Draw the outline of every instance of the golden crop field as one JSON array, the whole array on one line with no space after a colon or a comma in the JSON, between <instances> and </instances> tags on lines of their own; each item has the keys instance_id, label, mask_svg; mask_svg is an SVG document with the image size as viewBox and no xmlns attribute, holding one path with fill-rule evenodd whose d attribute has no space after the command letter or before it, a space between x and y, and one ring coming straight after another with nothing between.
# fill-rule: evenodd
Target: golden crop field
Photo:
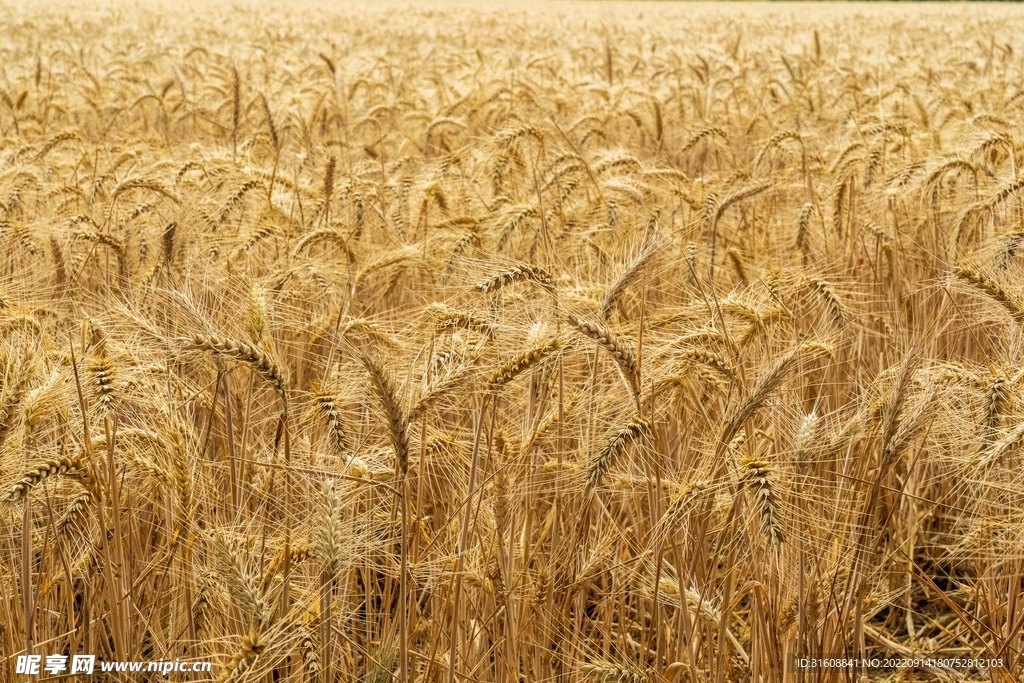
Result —
<instances>
[{"instance_id":1,"label":"golden crop field","mask_svg":"<svg viewBox=\"0 0 1024 683\"><path fill-rule=\"evenodd\" d=\"M577 2L499 6L255 4L215 7L185 2L106 6L6 5L0 41L0 680L161 681L159 673L57 669L28 677L30 657L93 655L98 662L210 662L209 672L171 671L170 680L269 683L665 683L883 680L1020 681L1024 642L1024 250L1024 138L1024 12L1009 6L848 6ZM933 666L802 669L795 656L938 660Z\"/></svg>"}]
</instances>

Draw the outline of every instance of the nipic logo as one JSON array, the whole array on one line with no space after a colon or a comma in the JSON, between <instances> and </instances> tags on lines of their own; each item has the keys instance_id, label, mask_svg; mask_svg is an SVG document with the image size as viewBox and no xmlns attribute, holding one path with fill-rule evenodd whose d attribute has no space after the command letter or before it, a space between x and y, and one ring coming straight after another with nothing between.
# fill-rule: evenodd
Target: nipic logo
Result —
<instances>
[{"instance_id":1,"label":"nipic logo","mask_svg":"<svg viewBox=\"0 0 1024 683\"><path fill-rule=\"evenodd\" d=\"M97 667L96 655L74 655L70 657L62 654L45 655L20 655L16 657L15 674L27 676L37 676L43 673L51 675L93 674ZM179 659L171 661L161 659L146 661L100 661L99 672L156 672L166 677L172 673L209 673L213 667L210 661L183 661Z\"/></svg>"},{"instance_id":2,"label":"nipic logo","mask_svg":"<svg viewBox=\"0 0 1024 683\"><path fill-rule=\"evenodd\" d=\"M19 655L16 660L15 673L25 675L39 675L41 670L47 674L56 675L64 673L77 674L92 674L95 667L96 655L75 655L70 658L70 670L68 670L68 655L52 654L45 657L45 663L42 655Z\"/></svg>"}]
</instances>

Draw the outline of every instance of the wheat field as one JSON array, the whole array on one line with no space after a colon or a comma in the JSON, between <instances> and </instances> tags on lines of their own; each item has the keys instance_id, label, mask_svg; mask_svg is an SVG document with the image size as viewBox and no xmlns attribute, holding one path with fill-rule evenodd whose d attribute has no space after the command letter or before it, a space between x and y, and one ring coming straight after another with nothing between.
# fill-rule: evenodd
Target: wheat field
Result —
<instances>
[{"instance_id":1,"label":"wheat field","mask_svg":"<svg viewBox=\"0 0 1024 683\"><path fill-rule=\"evenodd\" d=\"M186 2L105 7L3 6L0 54L0 681L19 681L18 656L93 653L101 660L210 661L213 671L171 680L270 683L665 683L883 680L1020 681L1024 640L1024 343L1024 178L1017 169L1024 110L1024 14L1014 7L772 5L579 2L513 6L252 4L215 8ZM995 664L800 671L797 655L995 660ZM159 674L41 675L38 680L157 681Z\"/></svg>"}]
</instances>

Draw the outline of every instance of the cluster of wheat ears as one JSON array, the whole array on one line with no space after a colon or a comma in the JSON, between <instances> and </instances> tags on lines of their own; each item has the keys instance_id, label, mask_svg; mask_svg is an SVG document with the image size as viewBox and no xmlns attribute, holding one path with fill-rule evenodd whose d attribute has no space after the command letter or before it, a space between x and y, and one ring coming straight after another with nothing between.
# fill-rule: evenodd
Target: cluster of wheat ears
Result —
<instances>
[{"instance_id":1,"label":"cluster of wheat ears","mask_svg":"<svg viewBox=\"0 0 1024 683\"><path fill-rule=\"evenodd\" d=\"M1023 179L1015 134L1024 117L1022 17L1010 10L801 9L599 3L521 9L260 7L10 10L0 44L0 680L13 680L17 654L92 653L102 660L212 660L214 681L462 683L792 681L795 654L1000 657L1004 669L932 670L922 676L1016 681L1024 639L1024 508L1021 504L1024 413ZM849 671L822 671L815 680L845 680Z\"/></svg>"}]
</instances>

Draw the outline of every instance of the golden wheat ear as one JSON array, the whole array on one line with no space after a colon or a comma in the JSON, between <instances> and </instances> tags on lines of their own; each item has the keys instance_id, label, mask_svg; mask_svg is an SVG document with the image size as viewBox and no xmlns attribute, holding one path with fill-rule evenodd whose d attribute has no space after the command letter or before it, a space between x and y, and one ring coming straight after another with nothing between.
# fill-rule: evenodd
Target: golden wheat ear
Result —
<instances>
[{"instance_id":1,"label":"golden wheat ear","mask_svg":"<svg viewBox=\"0 0 1024 683\"><path fill-rule=\"evenodd\" d=\"M965 263L954 268L953 273L954 277L970 286L1000 306L1019 324L1024 325L1024 306L1016 296L1010 294L999 284L982 271L971 265Z\"/></svg>"},{"instance_id":2,"label":"golden wheat ear","mask_svg":"<svg viewBox=\"0 0 1024 683\"><path fill-rule=\"evenodd\" d=\"M76 480L84 487L90 490L92 483L88 470L78 458L67 456L61 456L34 464L23 472L18 481L9 488L2 499L8 502L17 502L28 496L32 489L40 485L52 477L65 476Z\"/></svg>"},{"instance_id":3,"label":"golden wheat ear","mask_svg":"<svg viewBox=\"0 0 1024 683\"><path fill-rule=\"evenodd\" d=\"M598 488L604 478L625 451L628 445L639 442L643 437L650 434L650 423L641 416L637 416L611 433L603 447L588 460L585 469L586 486L588 490L592 491Z\"/></svg>"},{"instance_id":4,"label":"golden wheat ear","mask_svg":"<svg viewBox=\"0 0 1024 683\"><path fill-rule=\"evenodd\" d=\"M537 365L551 355L563 348L563 342L555 338L546 341L540 342L506 359L488 378L487 383L492 389L496 389L510 382L527 370Z\"/></svg>"},{"instance_id":5,"label":"golden wheat ear","mask_svg":"<svg viewBox=\"0 0 1024 683\"><path fill-rule=\"evenodd\" d=\"M313 406L313 410L326 426L331 442L337 453L339 459L346 459L349 454L349 438L342 422L341 415L338 409L338 402L335 393L320 383L315 383L311 390L310 395Z\"/></svg>"},{"instance_id":6,"label":"golden wheat ear","mask_svg":"<svg viewBox=\"0 0 1024 683\"><path fill-rule=\"evenodd\" d=\"M531 265L524 265L501 271L490 277L479 282L476 288L482 293L493 293L516 282L531 282L552 293L555 291L555 281L547 270L539 266Z\"/></svg>"},{"instance_id":7,"label":"golden wheat ear","mask_svg":"<svg viewBox=\"0 0 1024 683\"><path fill-rule=\"evenodd\" d=\"M781 522L781 502L780 487L773 468L765 458L754 455L741 461L741 478L752 495L754 508L759 518L759 527L773 549L777 549L786 539Z\"/></svg>"},{"instance_id":8,"label":"golden wheat ear","mask_svg":"<svg viewBox=\"0 0 1024 683\"><path fill-rule=\"evenodd\" d=\"M208 352L214 355L244 363L249 366L266 380L267 384L287 403L287 380L281 367L263 350L251 344L214 334L195 334L190 337L180 339L178 343L183 350L195 350Z\"/></svg>"},{"instance_id":9,"label":"golden wheat ear","mask_svg":"<svg viewBox=\"0 0 1024 683\"><path fill-rule=\"evenodd\" d=\"M573 318L569 321L581 334L595 342L609 353L623 373L627 384L635 395L639 392L640 386L639 370L635 344L624 335L616 334L606 327L596 322L590 322L577 318Z\"/></svg>"},{"instance_id":10,"label":"golden wheat ear","mask_svg":"<svg viewBox=\"0 0 1024 683\"><path fill-rule=\"evenodd\" d=\"M214 679L214 683L230 683L241 679L245 673L251 669L256 661L266 648L267 644L258 632L251 631L243 637L238 650L233 655L220 674Z\"/></svg>"},{"instance_id":11,"label":"golden wheat ear","mask_svg":"<svg viewBox=\"0 0 1024 683\"><path fill-rule=\"evenodd\" d=\"M395 453L396 471L403 477L408 470L409 452L408 419L406 412L399 400L392 379L386 370L373 358L367 355L362 355L359 360L369 375L371 387L378 401L386 419L389 437Z\"/></svg>"}]
</instances>

